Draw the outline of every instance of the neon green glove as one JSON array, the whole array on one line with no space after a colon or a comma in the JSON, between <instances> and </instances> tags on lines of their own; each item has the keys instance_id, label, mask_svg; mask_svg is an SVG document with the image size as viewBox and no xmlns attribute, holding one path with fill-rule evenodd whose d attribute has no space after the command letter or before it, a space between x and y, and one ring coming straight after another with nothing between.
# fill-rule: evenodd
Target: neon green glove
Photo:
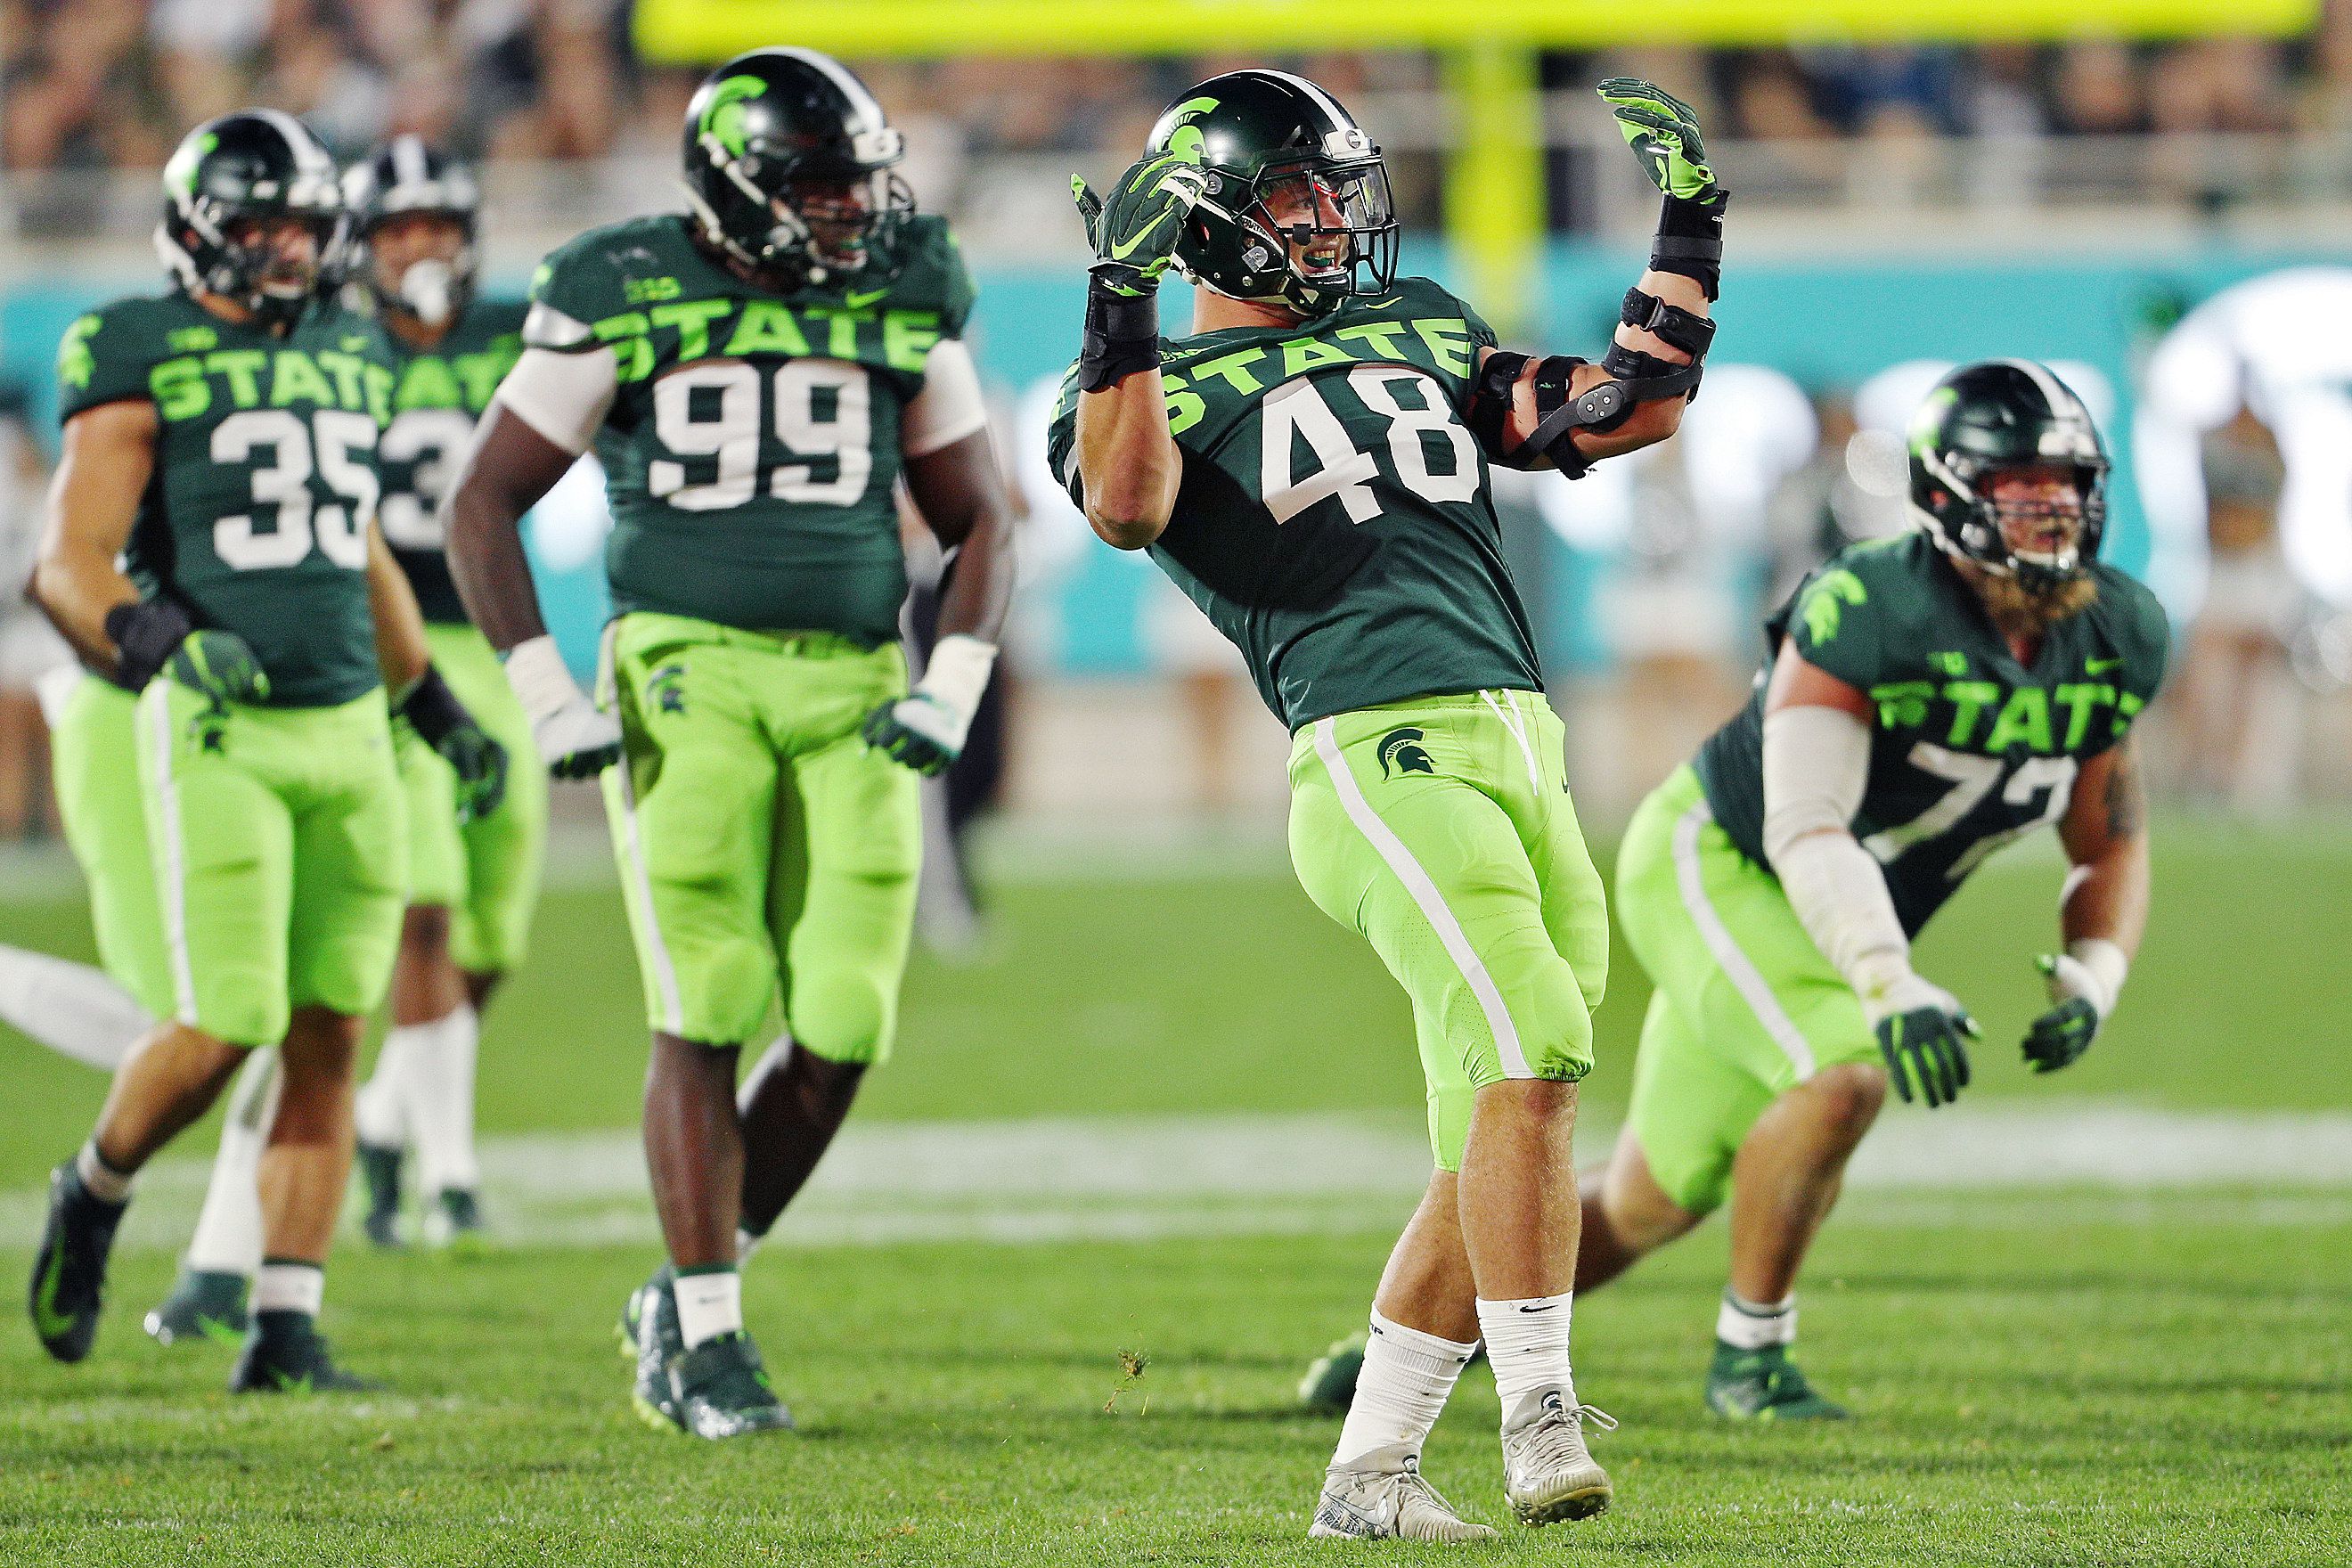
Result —
<instances>
[{"instance_id":1,"label":"neon green glove","mask_svg":"<svg viewBox=\"0 0 2352 1568\"><path fill-rule=\"evenodd\" d=\"M173 652L164 668L173 679L211 700L215 706L266 700L269 690L268 679L248 644L241 637L227 631L203 629L191 631Z\"/></svg>"},{"instance_id":2,"label":"neon green glove","mask_svg":"<svg viewBox=\"0 0 2352 1568\"><path fill-rule=\"evenodd\" d=\"M1183 224L1205 187L1205 172L1173 153L1149 154L1129 168L1113 187L1108 201L1097 196L1078 175L1072 178L1073 194L1097 256L1093 274L1116 293L1137 295L1152 292L1173 259Z\"/></svg>"},{"instance_id":3,"label":"neon green glove","mask_svg":"<svg viewBox=\"0 0 2352 1568\"><path fill-rule=\"evenodd\" d=\"M1597 85L1596 92L1609 105L1625 138L1654 183L1667 195L1704 200L1718 187L1715 173L1708 164L1694 110L1646 79L1613 77Z\"/></svg>"}]
</instances>

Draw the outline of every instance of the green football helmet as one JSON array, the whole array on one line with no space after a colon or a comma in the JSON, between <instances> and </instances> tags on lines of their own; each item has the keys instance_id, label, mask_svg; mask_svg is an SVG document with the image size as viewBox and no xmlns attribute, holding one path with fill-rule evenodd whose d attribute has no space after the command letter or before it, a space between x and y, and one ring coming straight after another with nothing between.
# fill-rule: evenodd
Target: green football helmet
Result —
<instances>
[{"instance_id":1,"label":"green football helmet","mask_svg":"<svg viewBox=\"0 0 2352 1568\"><path fill-rule=\"evenodd\" d=\"M1399 228L1381 152L1339 103L1314 83L1285 72L1252 68L1202 81L1167 110L1154 127L1149 151L1171 153L1204 169L1208 178L1176 247L1176 265L1191 279L1237 299L1283 303L1310 318L1328 314L1350 299L1383 293L1395 279Z\"/></svg>"},{"instance_id":2,"label":"green football helmet","mask_svg":"<svg viewBox=\"0 0 2352 1568\"><path fill-rule=\"evenodd\" d=\"M1922 523L1948 553L1972 561L2037 593L2083 574L2096 557L2106 521L2105 488L2110 464L2095 422L2080 398L2044 366L2029 360L1977 362L1949 373L1929 394L1914 417L1909 438L1910 500ZM1989 482L2001 469L2055 468L2072 473L2079 509L2071 543L2054 551L2029 551L2013 546L2003 523L2033 522L2050 509L1995 505Z\"/></svg>"},{"instance_id":3,"label":"green football helmet","mask_svg":"<svg viewBox=\"0 0 2352 1568\"><path fill-rule=\"evenodd\" d=\"M813 50L778 47L747 52L713 70L692 98L684 119L683 158L688 197L707 242L782 293L808 285L871 280L896 266L893 239L914 206L910 191L893 171L903 156L903 141L865 84L839 63Z\"/></svg>"},{"instance_id":4,"label":"green football helmet","mask_svg":"<svg viewBox=\"0 0 2352 1568\"><path fill-rule=\"evenodd\" d=\"M267 324L285 324L299 317L327 276L341 209L335 163L315 136L297 120L274 110L253 110L226 114L200 124L183 140L163 170L162 217L154 235L158 255L183 287L232 300ZM301 220L316 237L313 260L307 268L289 268L270 244L245 231L250 222L291 217Z\"/></svg>"}]
</instances>

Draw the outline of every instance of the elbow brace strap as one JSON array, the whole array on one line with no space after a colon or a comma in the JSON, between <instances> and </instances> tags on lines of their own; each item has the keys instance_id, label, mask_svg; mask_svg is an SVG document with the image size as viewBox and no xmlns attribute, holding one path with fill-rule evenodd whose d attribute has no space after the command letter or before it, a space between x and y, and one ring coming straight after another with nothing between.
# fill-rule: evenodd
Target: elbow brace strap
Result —
<instances>
[{"instance_id":1,"label":"elbow brace strap","mask_svg":"<svg viewBox=\"0 0 2352 1568\"><path fill-rule=\"evenodd\" d=\"M1470 416L1471 427L1492 459L1507 467L1526 469L1548 458L1566 478L1578 479L1590 469L1591 461L1573 446L1572 433L1579 428L1612 429L1631 414L1617 383L1605 383L1571 400L1570 394L1574 370L1589 362L1574 356L1552 355L1537 362L1523 353L1497 350L1488 355L1475 384ZM1533 363L1538 426L1526 440L1513 445L1507 429L1518 383Z\"/></svg>"},{"instance_id":2,"label":"elbow brace strap","mask_svg":"<svg viewBox=\"0 0 2352 1568\"><path fill-rule=\"evenodd\" d=\"M1714 320L1669 303L1635 287L1628 290L1622 304L1620 320L1624 324L1653 334L1674 348L1690 356L1690 370L1700 372L1717 329ZM1688 389L1688 398L1695 402L1699 381L1695 374ZM1653 363L1664 363L1645 355Z\"/></svg>"}]
</instances>

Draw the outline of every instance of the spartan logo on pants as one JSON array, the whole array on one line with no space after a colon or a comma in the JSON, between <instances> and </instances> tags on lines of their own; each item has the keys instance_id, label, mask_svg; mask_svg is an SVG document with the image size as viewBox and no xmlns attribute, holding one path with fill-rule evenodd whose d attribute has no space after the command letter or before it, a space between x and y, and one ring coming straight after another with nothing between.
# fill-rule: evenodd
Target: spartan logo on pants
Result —
<instances>
[{"instance_id":1,"label":"spartan logo on pants","mask_svg":"<svg viewBox=\"0 0 2352 1568\"><path fill-rule=\"evenodd\" d=\"M1377 749L1384 780L1391 775L1391 767L1397 776L1414 772L1433 774L1434 769L1429 754L1419 743L1424 737L1424 731L1419 728L1404 727L1391 731L1381 739Z\"/></svg>"}]
</instances>

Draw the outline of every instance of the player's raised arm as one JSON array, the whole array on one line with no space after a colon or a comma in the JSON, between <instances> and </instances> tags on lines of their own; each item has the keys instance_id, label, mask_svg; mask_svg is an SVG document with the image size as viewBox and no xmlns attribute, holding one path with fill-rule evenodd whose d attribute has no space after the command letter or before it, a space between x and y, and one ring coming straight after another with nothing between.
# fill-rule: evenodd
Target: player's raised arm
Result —
<instances>
[{"instance_id":1,"label":"player's raised arm","mask_svg":"<svg viewBox=\"0 0 2352 1568\"><path fill-rule=\"evenodd\" d=\"M1663 193L1663 209L1649 266L1625 299L1611 347L1597 365L1565 354L1539 358L1507 350L1483 351L1472 408L1473 426L1495 460L1519 468L1554 468L1579 478L1595 462L1654 444L1673 434L1696 392L1716 327L1708 309L1719 293L1723 216L1728 198L1707 163L1693 110L1649 82L1619 77L1596 89L1613 111L1629 143Z\"/></svg>"},{"instance_id":2,"label":"player's raised arm","mask_svg":"<svg viewBox=\"0 0 2352 1568\"><path fill-rule=\"evenodd\" d=\"M1076 436L1087 518L1099 538L1119 549L1139 550L1155 542L1171 516L1181 477L1181 456L1170 432L1160 364L1157 289L1171 263L1184 222L1202 191L1203 172L1170 152L1149 154L1129 168L1104 201L1076 178L1072 186L1097 258L1090 269L1085 328L1077 375Z\"/></svg>"},{"instance_id":3,"label":"player's raised arm","mask_svg":"<svg viewBox=\"0 0 2352 1568\"><path fill-rule=\"evenodd\" d=\"M992 673L1013 580L1013 521L1009 490L997 464L975 366L964 342L950 338L936 345L929 355L924 389L908 408L902 442L905 480L916 509L948 554L936 637L921 679L907 697L877 708L862 729L866 741L921 773L941 773L960 756Z\"/></svg>"},{"instance_id":4,"label":"player's raised arm","mask_svg":"<svg viewBox=\"0 0 2352 1568\"><path fill-rule=\"evenodd\" d=\"M2036 960L2049 984L2053 1006L2034 1020L2023 1042L2023 1054L2038 1073L2066 1067L2086 1051L2105 1020L2112 1014L2146 927L2151 890L2145 798L2134 742L2128 737L2084 764L2058 832L2072 868L2060 899L2064 952Z\"/></svg>"},{"instance_id":5,"label":"player's raised arm","mask_svg":"<svg viewBox=\"0 0 2352 1568\"><path fill-rule=\"evenodd\" d=\"M1878 861L1860 844L1852 828L1868 784L1874 709L1865 692L1805 659L1791 640L1783 643L1769 679L1762 730L1763 845L1790 905L1815 943L1854 989L1877 1037L1894 1085L1903 1100L1923 1097L1931 1108L1951 1101L1971 1076L1962 1037L1974 1037L1978 1027L1952 996L1913 972L1909 943Z\"/></svg>"},{"instance_id":6,"label":"player's raised arm","mask_svg":"<svg viewBox=\"0 0 2352 1568\"><path fill-rule=\"evenodd\" d=\"M451 574L468 615L505 659L508 677L530 721L541 760L558 778L589 777L618 757L621 739L617 721L597 710L570 674L544 625L520 533L520 521L585 451L610 405L617 384L611 350L566 353L535 345L526 349L481 419L474 445L442 508Z\"/></svg>"},{"instance_id":7,"label":"player's raised arm","mask_svg":"<svg viewBox=\"0 0 2352 1568\"><path fill-rule=\"evenodd\" d=\"M49 489L43 537L27 593L86 662L101 670L123 675L127 648L118 645L116 633L139 602L139 591L117 564L152 475L159 420L155 404L142 399L103 404L73 416L65 422L61 457ZM168 647L145 669L151 677ZM183 613L178 629L184 636L188 626Z\"/></svg>"}]
</instances>

